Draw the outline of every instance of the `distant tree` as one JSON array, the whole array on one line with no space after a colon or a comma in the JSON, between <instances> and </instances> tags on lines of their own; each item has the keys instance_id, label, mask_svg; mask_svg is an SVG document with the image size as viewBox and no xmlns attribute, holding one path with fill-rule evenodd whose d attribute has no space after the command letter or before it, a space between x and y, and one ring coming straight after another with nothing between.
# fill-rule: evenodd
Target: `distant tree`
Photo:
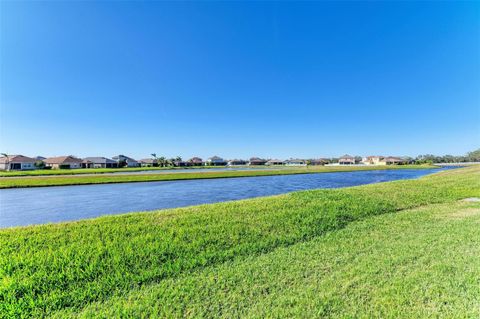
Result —
<instances>
[{"instance_id":1,"label":"distant tree","mask_svg":"<svg viewBox=\"0 0 480 319\"><path fill-rule=\"evenodd\" d=\"M44 169L45 167L45 162L44 162L40 160L39 160L34 163L34 164L37 169Z\"/></svg>"},{"instance_id":2,"label":"distant tree","mask_svg":"<svg viewBox=\"0 0 480 319\"><path fill-rule=\"evenodd\" d=\"M162 156L163 157L160 157L158 158L158 162L159 166L164 167L166 166L166 158Z\"/></svg>"},{"instance_id":3,"label":"distant tree","mask_svg":"<svg viewBox=\"0 0 480 319\"><path fill-rule=\"evenodd\" d=\"M466 157L467 161L476 162L480 162L480 149L477 149L477 150L467 153Z\"/></svg>"}]
</instances>

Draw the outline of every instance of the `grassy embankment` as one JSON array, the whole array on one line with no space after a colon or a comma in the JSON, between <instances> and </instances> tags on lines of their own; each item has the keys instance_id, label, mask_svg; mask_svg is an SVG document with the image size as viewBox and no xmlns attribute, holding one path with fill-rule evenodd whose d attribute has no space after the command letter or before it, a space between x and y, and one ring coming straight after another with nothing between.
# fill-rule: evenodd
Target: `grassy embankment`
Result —
<instances>
[{"instance_id":1,"label":"grassy embankment","mask_svg":"<svg viewBox=\"0 0 480 319\"><path fill-rule=\"evenodd\" d=\"M341 189L306 191L270 197L161 211L154 213L139 213L105 217L76 222L0 230L0 316L7 317L180 317L235 317L239 316L318 317L478 317L480 298L480 204L457 202L466 197L480 197L480 166L437 173L415 180L384 183Z\"/></svg>"},{"instance_id":2,"label":"grassy embankment","mask_svg":"<svg viewBox=\"0 0 480 319\"><path fill-rule=\"evenodd\" d=\"M401 166L369 166L361 167L355 166L351 167L345 166L318 166L265 170L257 170L257 169L238 171L187 172L177 172L173 171L167 174L127 174L109 175L103 174L83 176L35 176L0 178L0 188L36 187L51 186L74 185L99 184L137 182L166 181L194 179L229 178L240 177L266 176L333 172L358 171L369 170L425 168L439 168L435 166L425 165L403 165Z\"/></svg>"}]
</instances>

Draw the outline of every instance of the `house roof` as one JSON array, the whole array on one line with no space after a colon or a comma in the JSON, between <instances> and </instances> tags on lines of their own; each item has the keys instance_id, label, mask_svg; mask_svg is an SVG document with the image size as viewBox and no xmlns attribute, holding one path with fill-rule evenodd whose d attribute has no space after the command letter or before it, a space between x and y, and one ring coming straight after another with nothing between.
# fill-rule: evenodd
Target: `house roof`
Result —
<instances>
[{"instance_id":1,"label":"house roof","mask_svg":"<svg viewBox=\"0 0 480 319\"><path fill-rule=\"evenodd\" d=\"M339 158L339 160L355 160L355 159L354 157L347 154Z\"/></svg>"},{"instance_id":2,"label":"house roof","mask_svg":"<svg viewBox=\"0 0 480 319\"><path fill-rule=\"evenodd\" d=\"M120 158L121 157L128 162L137 162L136 160L127 156L123 155L119 155L117 156L113 156L112 159L118 161Z\"/></svg>"},{"instance_id":3,"label":"house roof","mask_svg":"<svg viewBox=\"0 0 480 319\"><path fill-rule=\"evenodd\" d=\"M283 160L277 159L271 159L266 162L271 163L278 162L283 163Z\"/></svg>"},{"instance_id":4,"label":"house roof","mask_svg":"<svg viewBox=\"0 0 480 319\"><path fill-rule=\"evenodd\" d=\"M67 156L53 157L45 159L44 162L48 164L55 164L74 163L82 163L82 160L73 156L69 155L71 156Z\"/></svg>"},{"instance_id":5,"label":"house roof","mask_svg":"<svg viewBox=\"0 0 480 319\"><path fill-rule=\"evenodd\" d=\"M87 157L83 159L83 163L88 163L105 164L112 164L116 163L116 161L103 157Z\"/></svg>"},{"instance_id":6,"label":"house roof","mask_svg":"<svg viewBox=\"0 0 480 319\"><path fill-rule=\"evenodd\" d=\"M189 159L189 162L203 162L202 158L196 157L192 157L194 158Z\"/></svg>"},{"instance_id":7,"label":"house roof","mask_svg":"<svg viewBox=\"0 0 480 319\"><path fill-rule=\"evenodd\" d=\"M325 162L329 161L326 159L320 158L318 159L312 159L309 161L314 162Z\"/></svg>"},{"instance_id":8,"label":"house roof","mask_svg":"<svg viewBox=\"0 0 480 319\"><path fill-rule=\"evenodd\" d=\"M251 159L250 157L250 162L267 162L265 161L267 160L256 157L252 157Z\"/></svg>"},{"instance_id":9,"label":"house roof","mask_svg":"<svg viewBox=\"0 0 480 319\"><path fill-rule=\"evenodd\" d=\"M152 164L157 163L157 160L155 159L148 158L146 159L142 159L138 161L141 163L148 164Z\"/></svg>"},{"instance_id":10,"label":"house roof","mask_svg":"<svg viewBox=\"0 0 480 319\"><path fill-rule=\"evenodd\" d=\"M305 160L301 159L291 159L283 161L286 163L291 162L305 162Z\"/></svg>"},{"instance_id":11,"label":"house roof","mask_svg":"<svg viewBox=\"0 0 480 319\"><path fill-rule=\"evenodd\" d=\"M21 155L8 155L8 159L7 157L1 157L0 159L0 163L33 163L37 161L33 158L28 157Z\"/></svg>"},{"instance_id":12,"label":"house roof","mask_svg":"<svg viewBox=\"0 0 480 319\"><path fill-rule=\"evenodd\" d=\"M389 157L385 157L384 160L387 161L404 161L404 159L397 157L391 156L387 156Z\"/></svg>"},{"instance_id":13,"label":"house roof","mask_svg":"<svg viewBox=\"0 0 480 319\"><path fill-rule=\"evenodd\" d=\"M216 156L212 156L214 157L211 157L207 160L214 161L224 161L223 158Z\"/></svg>"}]
</instances>

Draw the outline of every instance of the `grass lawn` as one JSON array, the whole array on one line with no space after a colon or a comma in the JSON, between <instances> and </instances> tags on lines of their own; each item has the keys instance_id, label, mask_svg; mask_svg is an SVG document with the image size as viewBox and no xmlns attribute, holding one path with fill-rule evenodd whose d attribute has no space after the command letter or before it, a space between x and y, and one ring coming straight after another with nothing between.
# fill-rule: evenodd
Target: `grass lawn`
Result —
<instances>
[{"instance_id":1,"label":"grass lawn","mask_svg":"<svg viewBox=\"0 0 480 319\"><path fill-rule=\"evenodd\" d=\"M0 177L28 176L38 176L61 175L66 175L89 174L103 174L121 172L153 171L159 170L160 171L174 171L180 169L199 169L218 168L218 166L191 166L189 167L136 167L114 168L91 168L69 169L40 169L36 170L14 171L0 171Z\"/></svg>"},{"instance_id":2,"label":"grass lawn","mask_svg":"<svg viewBox=\"0 0 480 319\"><path fill-rule=\"evenodd\" d=\"M111 216L75 222L5 229L0 231L0 316L6 317L227 317L380 317L384 318L441 317L477 317L480 313L480 204L459 202L463 198L480 196L480 166L436 173L416 180L399 181L341 189L305 191L277 196L145 213Z\"/></svg>"},{"instance_id":3,"label":"grass lawn","mask_svg":"<svg viewBox=\"0 0 480 319\"><path fill-rule=\"evenodd\" d=\"M137 175L131 174L121 174L115 175L107 174L89 175L81 176L83 175L71 176L67 175L39 176L20 176L16 177L0 178L0 188L38 187L51 186L117 183L136 182L163 181L194 179L229 178L237 177L260 176L299 174L354 171L367 170L402 169L439 168L435 166L427 165L403 165L399 166L368 166L362 167L354 166L350 167L346 166L317 166L261 170L257 169L238 171L185 172L176 172L173 170L167 174L141 174ZM69 170L68 172L77 171L75 170Z\"/></svg>"}]
</instances>

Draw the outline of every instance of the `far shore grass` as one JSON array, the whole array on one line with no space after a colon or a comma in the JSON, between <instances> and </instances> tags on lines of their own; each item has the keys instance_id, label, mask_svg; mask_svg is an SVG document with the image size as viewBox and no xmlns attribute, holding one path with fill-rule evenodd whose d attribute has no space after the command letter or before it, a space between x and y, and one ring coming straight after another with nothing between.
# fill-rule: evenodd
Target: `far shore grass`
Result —
<instances>
[{"instance_id":1,"label":"far shore grass","mask_svg":"<svg viewBox=\"0 0 480 319\"><path fill-rule=\"evenodd\" d=\"M439 167L431 165L391 165L389 166L316 166L298 167L278 169L257 169L237 171L221 171L199 172L176 172L157 174L153 173L149 174L120 174L116 175L112 174L84 175L86 176L79 175L71 176L66 175L42 176L32 176L6 177L0 178L0 189L11 188L39 187L77 185L120 183L139 182L169 181L178 180L201 179L226 178L264 176L317 173L336 172L362 171L371 170L404 169L423 169L428 168L435 169Z\"/></svg>"},{"instance_id":2,"label":"far shore grass","mask_svg":"<svg viewBox=\"0 0 480 319\"><path fill-rule=\"evenodd\" d=\"M196 169L202 169L221 168L224 166L187 166L183 167L135 167L113 168L90 168L68 169L39 169L35 170L13 171L0 171L0 177L28 176L39 176L62 175L94 174L103 174L125 172L159 171L173 171L183 169L195 170ZM242 167L240 166L234 166L237 167Z\"/></svg>"},{"instance_id":3,"label":"far shore grass","mask_svg":"<svg viewBox=\"0 0 480 319\"><path fill-rule=\"evenodd\" d=\"M421 178L338 189L302 191L276 196L150 212L108 216L75 222L0 229L0 318L198 318L202 317L247 318L281 317L288 318L478 318L480 299L479 281L480 277L480 207L478 203L461 201L466 198L480 197L480 166L474 166L435 173Z\"/></svg>"}]
</instances>

